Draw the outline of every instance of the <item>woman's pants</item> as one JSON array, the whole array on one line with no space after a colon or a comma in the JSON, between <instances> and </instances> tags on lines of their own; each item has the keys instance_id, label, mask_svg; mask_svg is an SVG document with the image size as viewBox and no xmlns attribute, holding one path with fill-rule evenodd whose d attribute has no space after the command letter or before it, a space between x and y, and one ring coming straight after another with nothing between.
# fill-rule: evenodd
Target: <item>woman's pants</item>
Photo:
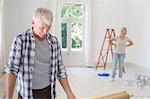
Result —
<instances>
[{"instance_id":1,"label":"woman's pants","mask_svg":"<svg viewBox=\"0 0 150 99\"><path fill-rule=\"evenodd\" d=\"M114 78L116 74L116 71L118 63L119 61L119 78L121 78L122 77L123 67L125 56L125 54L114 53L113 60L112 74L112 78Z\"/></svg>"}]
</instances>

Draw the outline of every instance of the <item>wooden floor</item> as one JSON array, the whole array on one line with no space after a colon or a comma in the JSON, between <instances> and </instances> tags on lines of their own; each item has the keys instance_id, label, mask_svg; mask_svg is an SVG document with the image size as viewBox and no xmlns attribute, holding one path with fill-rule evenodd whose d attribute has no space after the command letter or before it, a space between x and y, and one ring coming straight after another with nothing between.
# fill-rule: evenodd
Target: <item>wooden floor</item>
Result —
<instances>
[{"instance_id":1,"label":"wooden floor","mask_svg":"<svg viewBox=\"0 0 150 99\"><path fill-rule=\"evenodd\" d=\"M91 99L94 97L99 96L103 96L108 94L117 92L126 90L129 93L133 95L132 99L150 99L150 87L148 86L141 89L131 86L129 86L125 85L126 80L130 80L134 79L135 74L138 73L143 73L149 75L150 75L149 70L137 67L138 66L129 66L131 67L126 67L126 72L124 75L123 79L120 79L116 78L116 80L112 82L110 81L110 77L100 77L96 75L99 73L111 73L111 71L110 69L104 70L102 68L95 71L95 68L88 68L72 67L74 68L68 67L67 69L68 77L71 87L73 90L73 91L77 97L77 99ZM1 78L0 76L0 99L4 99L5 93L5 76L4 74ZM65 94L58 81L57 84L57 98L55 99L67 99ZM15 90L14 98L12 99L16 99L17 95Z\"/></svg>"}]
</instances>

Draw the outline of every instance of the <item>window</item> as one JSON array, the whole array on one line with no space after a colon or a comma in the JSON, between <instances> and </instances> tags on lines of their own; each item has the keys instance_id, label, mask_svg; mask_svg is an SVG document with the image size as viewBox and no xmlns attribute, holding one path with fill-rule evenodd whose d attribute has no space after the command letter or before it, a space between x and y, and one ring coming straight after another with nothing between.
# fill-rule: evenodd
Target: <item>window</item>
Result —
<instances>
[{"instance_id":1,"label":"window","mask_svg":"<svg viewBox=\"0 0 150 99\"><path fill-rule=\"evenodd\" d=\"M73 48L82 48L83 36L83 27L81 23L72 22L71 25L71 35L72 45L71 43L72 47Z\"/></svg>"},{"instance_id":2,"label":"window","mask_svg":"<svg viewBox=\"0 0 150 99\"><path fill-rule=\"evenodd\" d=\"M63 49L74 51L78 51L83 49L83 44L84 28L83 24L84 20L84 14L85 10L84 5L78 4L63 4L61 8L61 44Z\"/></svg>"},{"instance_id":3,"label":"window","mask_svg":"<svg viewBox=\"0 0 150 99\"><path fill-rule=\"evenodd\" d=\"M84 6L79 4L80 5L70 4L64 4L62 7L61 17L63 18L67 18L78 19L83 19L84 15Z\"/></svg>"},{"instance_id":4,"label":"window","mask_svg":"<svg viewBox=\"0 0 150 99\"><path fill-rule=\"evenodd\" d=\"M61 23L61 31L62 43L62 48L67 48L67 23Z\"/></svg>"}]
</instances>

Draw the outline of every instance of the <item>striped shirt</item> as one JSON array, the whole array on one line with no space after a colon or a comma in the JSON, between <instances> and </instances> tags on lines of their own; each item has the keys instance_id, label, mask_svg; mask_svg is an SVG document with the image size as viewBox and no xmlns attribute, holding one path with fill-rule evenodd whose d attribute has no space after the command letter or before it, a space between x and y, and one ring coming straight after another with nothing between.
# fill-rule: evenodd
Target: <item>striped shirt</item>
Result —
<instances>
[{"instance_id":1,"label":"striped shirt","mask_svg":"<svg viewBox=\"0 0 150 99\"><path fill-rule=\"evenodd\" d=\"M10 52L9 56L8 63L5 67L5 71L8 73L14 73L17 77L17 90L19 93L23 98L24 99L33 99L32 92L32 82L34 66L35 60L34 61L35 53L35 40L34 35L32 31L32 29L29 29L24 32L16 36L13 41ZM51 94L51 98L54 99L55 99L56 95L56 78L62 78L67 77L66 71L62 60L61 49L58 42L57 38L48 33L47 36L48 43L51 48L50 60L51 60L50 65L51 70L50 71L50 76Z\"/></svg>"}]
</instances>

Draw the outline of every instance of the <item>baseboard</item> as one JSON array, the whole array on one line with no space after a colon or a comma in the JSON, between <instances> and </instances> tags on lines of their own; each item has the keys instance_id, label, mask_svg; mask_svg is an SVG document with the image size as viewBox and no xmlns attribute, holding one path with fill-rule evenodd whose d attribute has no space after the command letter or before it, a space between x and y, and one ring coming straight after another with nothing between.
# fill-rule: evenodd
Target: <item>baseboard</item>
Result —
<instances>
[{"instance_id":1,"label":"baseboard","mask_svg":"<svg viewBox=\"0 0 150 99\"><path fill-rule=\"evenodd\" d=\"M150 68L146 67L147 66L142 66L134 63L128 62L128 66L131 67L136 67L136 70L137 68L139 72L144 73L148 73L150 76L150 71L149 73L150 69Z\"/></svg>"}]
</instances>

